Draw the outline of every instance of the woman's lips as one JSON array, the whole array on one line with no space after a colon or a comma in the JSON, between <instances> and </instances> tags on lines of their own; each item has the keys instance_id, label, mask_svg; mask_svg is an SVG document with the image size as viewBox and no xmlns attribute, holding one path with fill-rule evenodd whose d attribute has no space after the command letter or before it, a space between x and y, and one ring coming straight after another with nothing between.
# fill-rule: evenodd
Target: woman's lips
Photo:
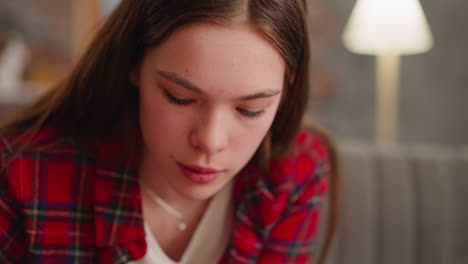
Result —
<instances>
[{"instance_id":1,"label":"woman's lips","mask_svg":"<svg viewBox=\"0 0 468 264\"><path fill-rule=\"evenodd\" d=\"M179 163L178 164L182 171L185 176L190 180L195 183L201 184L205 184L209 183L213 181L220 175L222 171L211 168L199 167L201 166L193 165L187 165Z\"/></svg>"}]
</instances>

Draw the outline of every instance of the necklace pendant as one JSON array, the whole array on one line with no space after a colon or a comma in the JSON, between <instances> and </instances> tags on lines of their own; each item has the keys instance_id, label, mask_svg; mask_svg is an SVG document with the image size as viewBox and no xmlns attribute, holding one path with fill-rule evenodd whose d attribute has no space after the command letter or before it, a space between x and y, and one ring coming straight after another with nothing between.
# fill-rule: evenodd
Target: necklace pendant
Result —
<instances>
[{"instance_id":1,"label":"necklace pendant","mask_svg":"<svg viewBox=\"0 0 468 264\"><path fill-rule=\"evenodd\" d=\"M184 222L180 222L178 226L179 230L182 231L186 230L186 224Z\"/></svg>"}]
</instances>

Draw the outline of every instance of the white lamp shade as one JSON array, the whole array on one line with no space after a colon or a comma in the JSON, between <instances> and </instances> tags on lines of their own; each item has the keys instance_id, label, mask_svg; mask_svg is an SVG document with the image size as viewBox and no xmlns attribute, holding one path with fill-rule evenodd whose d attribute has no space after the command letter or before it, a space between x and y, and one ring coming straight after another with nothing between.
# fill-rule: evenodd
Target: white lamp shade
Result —
<instances>
[{"instance_id":1,"label":"white lamp shade","mask_svg":"<svg viewBox=\"0 0 468 264\"><path fill-rule=\"evenodd\" d=\"M419 0L358 0L353 10L343 35L343 41L346 47L351 51L356 53L376 55L381 54L401 54L399 55L420 53L428 51L433 46L433 39L428 24L421 6Z\"/></svg>"}]
</instances>

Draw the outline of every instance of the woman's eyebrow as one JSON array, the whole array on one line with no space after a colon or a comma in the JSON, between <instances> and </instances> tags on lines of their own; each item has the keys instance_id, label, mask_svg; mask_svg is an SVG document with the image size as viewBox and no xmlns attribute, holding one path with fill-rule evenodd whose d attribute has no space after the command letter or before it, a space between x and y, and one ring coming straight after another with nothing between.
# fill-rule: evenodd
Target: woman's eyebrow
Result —
<instances>
[{"instance_id":1,"label":"woman's eyebrow","mask_svg":"<svg viewBox=\"0 0 468 264\"><path fill-rule=\"evenodd\" d=\"M165 71L157 70L158 75L168 80L176 83L184 87L185 88L200 94L204 94L204 92L199 88L195 85L181 76L173 72L167 72Z\"/></svg>"},{"instance_id":2,"label":"woman's eyebrow","mask_svg":"<svg viewBox=\"0 0 468 264\"><path fill-rule=\"evenodd\" d=\"M240 101L248 101L262 98L266 98L275 96L279 94L281 92L278 90L269 90L271 89L255 93L250 95L242 96L236 98L233 100Z\"/></svg>"},{"instance_id":3,"label":"woman's eyebrow","mask_svg":"<svg viewBox=\"0 0 468 264\"><path fill-rule=\"evenodd\" d=\"M201 94L205 94L205 92L194 84L176 73L159 70L157 70L158 75L183 87L191 91ZM277 95L281 92L278 90L266 89L268 90L257 92L253 94L241 96L235 98L232 100L239 101L248 101L257 99L264 98L272 97Z\"/></svg>"}]
</instances>

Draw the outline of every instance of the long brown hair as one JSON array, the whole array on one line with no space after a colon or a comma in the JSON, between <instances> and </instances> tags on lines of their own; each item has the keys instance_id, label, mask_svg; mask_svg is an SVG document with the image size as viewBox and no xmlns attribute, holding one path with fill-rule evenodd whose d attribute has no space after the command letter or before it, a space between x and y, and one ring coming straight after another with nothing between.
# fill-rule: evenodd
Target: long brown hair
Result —
<instances>
[{"instance_id":1,"label":"long brown hair","mask_svg":"<svg viewBox=\"0 0 468 264\"><path fill-rule=\"evenodd\" d=\"M132 146L139 146L141 139L138 120L138 89L129 82L129 72L141 62L145 51L165 40L171 33L185 25L196 23L212 23L220 25L247 23L253 26L267 37L282 56L286 65L284 80L284 93L278 112L268 133L254 156L254 160L262 167L274 158L279 157L286 152L300 129L308 98L309 42L306 21L306 5L304 0L123 0L100 29L72 72L62 81L51 89L32 105L28 107L1 129L7 132L25 132L30 134L43 125L51 125L58 128L66 128L78 139L104 139L113 136L124 136Z\"/></svg>"}]
</instances>

